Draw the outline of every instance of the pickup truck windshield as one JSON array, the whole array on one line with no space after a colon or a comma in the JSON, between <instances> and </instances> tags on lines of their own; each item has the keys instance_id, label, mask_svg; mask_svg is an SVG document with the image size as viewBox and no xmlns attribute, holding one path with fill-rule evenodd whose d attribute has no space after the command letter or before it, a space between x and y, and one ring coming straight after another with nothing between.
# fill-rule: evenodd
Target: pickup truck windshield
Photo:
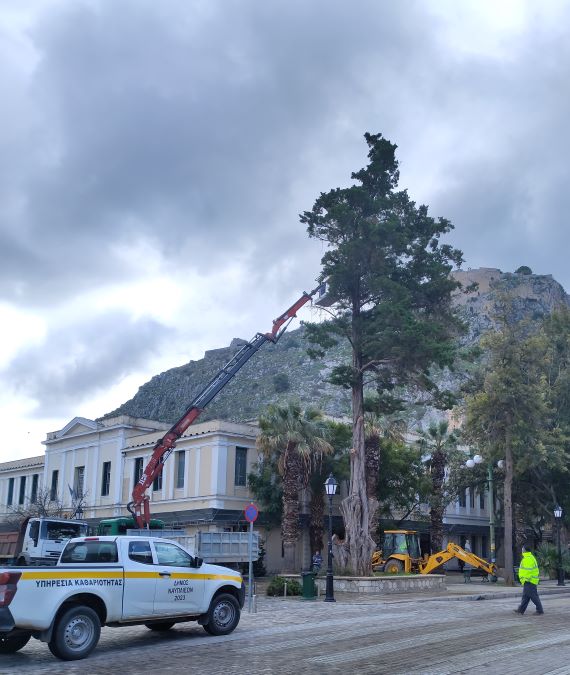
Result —
<instances>
[{"instance_id":1,"label":"pickup truck windshield","mask_svg":"<svg viewBox=\"0 0 570 675\"><path fill-rule=\"evenodd\" d=\"M67 545L61 557L61 563L86 563L90 564L99 563L117 563L118 559L117 548L115 542L103 541L85 541L83 542L74 542Z\"/></svg>"}]
</instances>

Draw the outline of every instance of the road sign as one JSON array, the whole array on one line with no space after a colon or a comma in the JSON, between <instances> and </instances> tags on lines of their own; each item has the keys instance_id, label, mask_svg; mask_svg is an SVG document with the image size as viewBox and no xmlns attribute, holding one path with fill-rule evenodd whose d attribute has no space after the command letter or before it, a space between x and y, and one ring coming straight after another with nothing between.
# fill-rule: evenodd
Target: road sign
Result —
<instances>
[{"instance_id":1,"label":"road sign","mask_svg":"<svg viewBox=\"0 0 570 675\"><path fill-rule=\"evenodd\" d=\"M246 508L244 512L245 518L248 522L252 523L255 522L258 516L258 510L256 506L252 503L251 502L247 508Z\"/></svg>"}]
</instances>

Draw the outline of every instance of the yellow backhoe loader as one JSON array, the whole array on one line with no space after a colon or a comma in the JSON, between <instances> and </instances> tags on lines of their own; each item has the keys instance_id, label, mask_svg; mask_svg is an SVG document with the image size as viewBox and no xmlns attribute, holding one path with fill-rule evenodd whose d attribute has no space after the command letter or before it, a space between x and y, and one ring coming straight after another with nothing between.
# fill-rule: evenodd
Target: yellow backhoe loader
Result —
<instances>
[{"instance_id":1,"label":"yellow backhoe loader","mask_svg":"<svg viewBox=\"0 0 570 675\"><path fill-rule=\"evenodd\" d=\"M446 549L434 554L421 556L418 532L406 530L385 530L382 550L375 552L372 557L372 565L373 571L382 571L389 574L408 573L428 574L453 558L461 560L467 564L488 574L491 581L497 581L497 570L496 565L483 559L453 543L449 543Z\"/></svg>"}]
</instances>

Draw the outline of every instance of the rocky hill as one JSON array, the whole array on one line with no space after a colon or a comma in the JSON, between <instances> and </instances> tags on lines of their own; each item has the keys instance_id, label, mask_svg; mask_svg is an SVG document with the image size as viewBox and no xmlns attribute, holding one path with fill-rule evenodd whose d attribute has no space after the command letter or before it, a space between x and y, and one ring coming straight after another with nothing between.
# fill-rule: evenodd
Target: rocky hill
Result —
<instances>
[{"instance_id":1,"label":"rocky hill","mask_svg":"<svg viewBox=\"0 0 570 675\"><path fill-rule=\"evenodd\" d=\"M335 418L350 415L350 396L348 392L327 382L328 375L335 365L348 357L347 347L339 347L328 354L324 361L313 361L307 355L303 328L284 334L279 344L265 344L208 407L200 418L204 420L218 418L234 421L254 420L267 404L295 399L305 406L314 405ZM505 295L513 299L513 306L517 319L529 318L534 321L563 305L570 306L570 299L560 284L549 275L538 275L519 273L504 273L497 269L483 268L456 272L457 279L466 287L476 282L478 289L466 294L458 294L455 299L456 306L468 325L468 331L462 340L463 344L475 343L483 333L494 327L493 315L495 306ZM105 416L109 417L122 414L172 423L181 416L195 396L245 342L237 337L228 347L207 351L203 359L161 373L142 386L133 398Z\"/></svg>"}]
</instances>

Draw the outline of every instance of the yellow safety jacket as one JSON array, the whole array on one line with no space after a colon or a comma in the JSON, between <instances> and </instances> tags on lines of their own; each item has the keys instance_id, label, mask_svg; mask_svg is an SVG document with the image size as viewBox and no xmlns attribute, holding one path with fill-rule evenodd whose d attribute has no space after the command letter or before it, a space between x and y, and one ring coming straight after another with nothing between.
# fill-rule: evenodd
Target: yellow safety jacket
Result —
<instances>
[{"instance_id":1,"label":"yellow safety jacket","mask_svg":"<svg viewBox=\"0 0 570 675\"><path fill-rule=\"evenodd\" d=\"M528 582L538 586L539 581L539 569L535 556L530 552L522 552L522 558L519 569L519 580L521 584Z\"/></svg>"}]
</instances>

